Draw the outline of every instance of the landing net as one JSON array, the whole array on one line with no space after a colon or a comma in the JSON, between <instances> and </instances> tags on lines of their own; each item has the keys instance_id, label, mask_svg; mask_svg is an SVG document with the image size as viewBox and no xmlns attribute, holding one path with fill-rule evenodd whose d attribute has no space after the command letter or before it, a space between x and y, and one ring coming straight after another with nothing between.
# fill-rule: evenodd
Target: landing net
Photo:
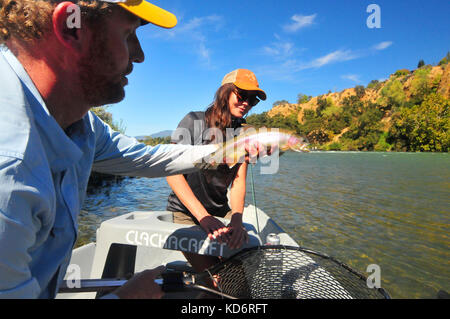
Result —
<instances>
[{"instance_id":1,"label":"landing net","mask_svg":"<svg viewBox=\"0 0 450 319\"><path fill-rule=\"evenodd\" d=\"M389 299L387 292L381 288L369 288L365 277L346 265L326 255L303 248L282 246L263 246L243 250L229 259L211 268L208 272L218 278L219 290L224 293L240 299Z\"/></svg>"}]
</instances>

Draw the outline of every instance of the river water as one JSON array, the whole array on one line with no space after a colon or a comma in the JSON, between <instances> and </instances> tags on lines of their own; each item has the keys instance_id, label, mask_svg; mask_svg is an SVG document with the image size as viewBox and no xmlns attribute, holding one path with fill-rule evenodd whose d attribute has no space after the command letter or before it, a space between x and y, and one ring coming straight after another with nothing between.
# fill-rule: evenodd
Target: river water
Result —
<instances>
[{"instance_id":1,"label":"river water","mask_svg":"<svg viewBox=\"0 0 450 319\"><path fill-rule=\"evenodd\" d=\"M254 177L255 199L257 206L269 215L302 246L330 255L368 276L373 272L366 272L368 265L377 264L381 272L381 286L386 289L393 298L435 298L439 290L450 292L450 154L422 153L317 152L302 154L289 152L280 157L279 168L277 174L261 174L261 163L254 166L248 175L246 204L253 204L253 198L250 174ZM95 240L95 230L102 221L135 210L164 210L170 189L164 179L128 178L120 182L89 192L79 220L79 237L77 245Z\"/></svg>"}]
</instances>

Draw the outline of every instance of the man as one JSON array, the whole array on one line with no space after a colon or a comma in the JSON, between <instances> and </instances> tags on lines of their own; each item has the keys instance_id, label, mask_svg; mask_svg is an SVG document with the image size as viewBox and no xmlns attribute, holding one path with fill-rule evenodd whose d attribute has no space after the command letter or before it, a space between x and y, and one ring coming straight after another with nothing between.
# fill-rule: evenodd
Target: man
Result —
<instances>
[{"instance_id":1,"label":"man","mask_svg":"<svg viewBox=\"0 0 450 319\"><path fill-rule=\"evenodd\" d=\"M176 145L161 145L152 148L113 131L88 110L92 107L121 101L125 96L124 87L128 82L126 76L132 72L133 64L144 62L144 56L135 29L148 22L170 29L177 23L175 16L145 1L131 0L48 1L44 0L0 0L0 106L0 298L54 298L66 271L77 232L77 217L83 202L91 169L100 172L124 175L155 177L184 173L194 170L193 161L214 151L215 145L195 147ZM157 268L136 275L112 295L121 298L159 298L163 294L153 280L163 269ZM80 26L75 22L78 9L81 17Z\"/></svg>"}]
</instances>

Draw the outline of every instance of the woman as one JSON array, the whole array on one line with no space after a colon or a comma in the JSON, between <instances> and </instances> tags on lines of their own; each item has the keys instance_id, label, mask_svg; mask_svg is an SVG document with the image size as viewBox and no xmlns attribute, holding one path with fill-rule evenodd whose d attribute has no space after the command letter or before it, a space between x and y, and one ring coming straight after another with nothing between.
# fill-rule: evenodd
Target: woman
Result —
<instances>
[{"instance_id":1,"label":"woman","mask_svg":"<svg viewBox=\"0 0 450 319\"><path fill-rule=\"evenodd\" d=\"M245 202L247 163L243 163L230 168L226 165L220 165L217 170L206 170L190 174L167 177L167 181L173 191L168 200L167 210L174 212L174 223L199 224L208 235L209 239L215 239L222 243L227 243L229 247L233 249L240 248L248 239L248 235L242 223L242 216ZM172 134L172 141L176 143L205 144L225 141L227 134L230 135L230 128L237 132L245 121L244 116L261 100L266 100L266 93L259 88L258 82L253 72L245 69L238 69L224 76L221 87L217 90L213 104L204 112L190 112L180 123L176 132L189 131L190 141L180 141L176 134ZM218 262L218 258L190 253L183 253L196 271L200 272ZM232 219L228 227L215 217L222 217ZM230 196L231 210L228 204L227 191L231 184Z\"/></svg>"}]
</instances>

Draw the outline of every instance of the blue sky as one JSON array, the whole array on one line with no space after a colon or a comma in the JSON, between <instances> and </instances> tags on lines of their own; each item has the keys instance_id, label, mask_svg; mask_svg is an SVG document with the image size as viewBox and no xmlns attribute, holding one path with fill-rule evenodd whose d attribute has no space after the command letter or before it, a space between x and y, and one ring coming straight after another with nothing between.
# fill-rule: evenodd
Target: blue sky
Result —
<instances>
[{"instance_id":1,"label":"blue sky","mask_svg":"<svg viewBox=\"0 0 450 319\"><path fill-rule=\"evenodd\" d=\"M145 62L135 66L134 71L129 77L125 101L109 107L115 121L122 121L128 136L148 135L164 130L175 129L179 121L190 111L203 111L211 103L224 75L237 68L247 68L255 73L268 98L252 110L250 114L271 110L274 101L285 100L295 104L299 93L314 96L332 91L339 91L359 84L366 85L373 79L385 79L400 68L415 69L419 60L423 58L426 63L436 64L450 49L450 1L446 0L382 0L320 0L314 1L292 0L231 0L227 1L211 0L156 0L151 2L174 13L178 19L178 25L173 29L169 30L150 25L139 28L138 35L146 56ZM380 9L381 28L368 28L367 19L373 12L366 12L369 4L377 4Z\"/></svg>"}]
</instances>

